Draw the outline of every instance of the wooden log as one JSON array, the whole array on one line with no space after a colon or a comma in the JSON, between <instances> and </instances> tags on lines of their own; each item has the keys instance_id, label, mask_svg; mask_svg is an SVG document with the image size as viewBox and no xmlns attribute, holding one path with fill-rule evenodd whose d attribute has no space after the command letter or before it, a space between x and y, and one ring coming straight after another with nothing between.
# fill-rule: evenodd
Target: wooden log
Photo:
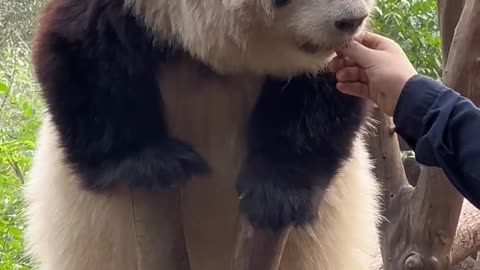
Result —
<instances>
[{"instance_id":1,"label":"wooden log","mask_svg":"<svg viewBox=\"0 0 480 270\"><path fill-rule=\"evenodd\" d=\"M382 181L384 190L383 202L385 206L389 205L391 199L402 189L409 185L408 183L401 156L400 151L399 141L397 136L392 129L393 123L392 119L386 115L377 108L375 108L372 113L377 133L369 137L368 145L370 153L375 159L374 175Z\"/></svg>"},{"instance_id":2,"label":"wooden log","mask_svg":"<svg viewBox=\"0 0 480 270\"><path fill-rule=\"evenodd\" d=\"M261 231L250 224L246 218L240 216L239 223L239 229L237 237L235 252L233 257L232 270L275 270L279 269L282 254L289 234L290 228L277 233Z\"/></svg>"},{"instance_id":3,"label":"wooden log","mask_svg":"<svg viewBox=\"0 0 480 270\"><path fill-rule=\"evenodd\" d=\"M445 67L448 60L450 49L452 42L453 36L465 4L465 0L438 0L437 2L439 25L440 31L442 38L442 66Z\"/></svg>"},{"instance_id":4,"label":"wooden log","mask_svg":"<svg viewBox=\"0 0 480 270\"><path fill-rule=\"evenodd\" d=\"M385 269L448 269L450 265L449 253L452 245L461 208L462 197L457 195L456 191L444 177L443 171L438 168L428 168L422 170L417 186L398 195L390 206L390 222L385 231L385 235L382 241L382 248L384 256L384 263ZM429 181L434 180L440 181L434 184Z\"/></svg>"},{"instance_id":5,"label":"wooden log","mask_svg":"<svg viewBox=\"0 0 480 270\"><path fill-rule=\"evenodd\" d=\"M473 263L475 262L475 258L468 258L470 257L480 250L480 210L477 209L465 199L459 221L459 224L451 252L452 270L459 270L474 269ZM384 270L381 253L379 249L378 252L374 260L371 265L371 270ZM476 268L475 270L480 270L480 264Z\"/></svg>"},{"instance_id":6,"label":"wooden log","mask_svg":"<svg viewBox=\"0 0 480 270\"><path fill-rule=\"evenodd\" d=\"M456 264L451 267L451 270L479 270L479 268L475 266L476 262L473 258L468 258Z\"/></svg>"},{"instance_id":7,"label":"wooden log","mask_svg":"<svg viewBox=\"0 0 480 270\"><path fill-rule=\"evenodd\" d=\"M398 137L393 131L392 127L393 123L392 119L386 115L377 108L372 111L373 122L377 132L369 137L368 145L371 156L375 158L374 174L383 184L382 200L384 221L383 219L380 225L380 229L382 233L380 236L380 243L384 242L385 233L389 227L390 220L397 215L394 207L396 198L407 191L412 189L408 182L402 162ZM383 264L381 258L389 256L388 251L385 253L385 245L381 244L377 258L373 263L372 269L379 269Z\"/></svg>"},{"instance_id":8,"label":"wooden log","mask_svg":"<svg viewBox=\"0 0 480 270\"><path fill-rule=\"evenodd\" d=\"M415 187L417 183L419 178L422 166L418 163L414 157L408 157L403 160L403 165L405 169L405 173L406 173L409 184Z\"/></svg>"},{"instance_id":9,"label":"wooden log","mask_svg":"<svg viewBox=\"0 0 480 270\"><path fill-rule=\"evenodd\" d=\"M475 0L467 0L455 32L449 54L449 60L445 66L444 79L444 83L448 86L454 89L464 96L469 98L478 105L480 104L480 15L480 2Z\"/></svg>"},{"instance_id":10,"label":"wooden log","mask_svg":"<svg viewBox=\"0 0 480 270\"><path fill-rule=\"evenodd\" d=\"M160 269L183 270L190 270L183 229L183 224L181 216L180 201L180 191L176 190L159 193L140 190L130 190L133 214L133 219L135 226L135 234L137 242L137 268L131 270L155 270Z\"/></svg>"},{"instance_id":11,"label":"wooden log","mask_svg":"<svg viewBox=\"0 0 480 270\"><path fill-rule=\"evenodd\" d=\"M459 263L475 252L479 251L480 247L480 211L471 204L466 200L465 200L463 205L462 212L460 216L459 224L453 246L451 253L452 263L453 265Z\"/></svg>"}]
</instances>

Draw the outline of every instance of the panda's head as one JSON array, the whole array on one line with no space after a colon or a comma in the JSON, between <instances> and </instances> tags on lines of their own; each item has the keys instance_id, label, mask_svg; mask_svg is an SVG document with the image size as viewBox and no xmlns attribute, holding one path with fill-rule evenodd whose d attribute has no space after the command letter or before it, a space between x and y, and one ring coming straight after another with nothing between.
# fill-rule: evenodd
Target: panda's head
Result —
<instances>
[{"instance_id":1,"label":"panda's head","mask_svg":"<svg viewBox=\"0 0 480 270\"><path fill-rule=\"evenodd\" d=\"M187 50L195 57L209 64L220 72L251 72L276 75L291 75L301 72L314 72L324 67L337 48L344 46L361 32L376 0L125 0L155 33L158 38L171 41Z\"/></svg>"}]
</instances>

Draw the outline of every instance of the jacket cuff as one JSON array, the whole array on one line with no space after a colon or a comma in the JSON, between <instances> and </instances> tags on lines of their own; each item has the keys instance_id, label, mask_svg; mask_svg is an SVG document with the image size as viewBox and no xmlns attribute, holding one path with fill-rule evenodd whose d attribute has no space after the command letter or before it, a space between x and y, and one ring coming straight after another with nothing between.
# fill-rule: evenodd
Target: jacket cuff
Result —
<instances>
[{"instance_id":1,"label":"jacket cuff","mask_svg":"<svg viewBox=\"0 0 480 270\"><path fill-rule=\"evenodd\" d=\"M424 123L423 122L424 117L436 99L439 94L443 92L442 84L428 77L420 75L414 75L406 83L395 107L393 118L396 132L407 142L412 149L416 149L416 142L422 135Z\"/></svg>"}]
</instances>

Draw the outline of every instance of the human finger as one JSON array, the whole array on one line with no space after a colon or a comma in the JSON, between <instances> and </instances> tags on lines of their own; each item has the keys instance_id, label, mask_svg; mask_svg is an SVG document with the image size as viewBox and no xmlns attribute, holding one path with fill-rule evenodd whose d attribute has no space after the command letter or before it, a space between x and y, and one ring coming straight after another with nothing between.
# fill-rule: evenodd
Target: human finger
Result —
<instances>
[{"instance_id":1,"label":"human finger","mask_svg":"<svg viewBox=\"0 0 480 270\"><path fill-rule=\"evenodd\" d=\"M343 49L341 49L341 52L347 57L359 65L365 68L371 66L373 61L375 61L371 59L375 59L375 51L371 49L356 41L352 41L350 45L347 47Z\"/></svg>"},{"instance_id":2,"label":"human finger","mask_svg":"<svg viewBox=\"0 0 480 270\"><path fill-rule=\"evenodd\" d=\"M347 57L339 56L335 56L328 64L328 69L333 72L336 72L341 69L345 67L356 66L357 64L352 60Z\"/></svg>"},{"instance_id":3,"label":"human finger","mask_svg":"<svg viewBox=\"0 0 480 270\"><path fill-rule=\"evenodd\" d=\"M349 58L348 57L344 57L344 63L346 67L357 66L358 64L356 62Z\"/></svg>"},{"instance_id":4,"label":"human finger","mask_svg":"<svg viewBox=\"0 0 480 270\"><path fill-rule=\"evenodd\" d=\"M346 67L345 66L344 59L340 57L336 56L328 63L328 67L331 72L336 72L342 68Z\"/></svg>"},{"instance_id":5,"label":"human finger","mask_svg":"<svg viewBox=\"0 0 480 270\"><path fill-rule=\"evenodd\" d=\"M364 70L361 68L357 66L352 66L350 67L346 67L341 69L337 71L336 76L338 81L347 82L357 82L368 83L368 78Z\"/></svg>"},{"instance_id":6,"label":"human finger","mask_svg":"<svg viewBox=\"0 0 480 270\"><path fill-rule=\"evenodd\" d=\"M341 92L345 94L346 94L363 98L368 99L369 99L369 90L368 85L363 83L357 82L338 82L337 85L337 89Z\"/></svg>"},{"instance_id":7,"label":"human finger","mask_svg":"<svg viewBox=\"0 0 480 270\"><path fill-rule=\"evenodd\" d=\"M357 41L361 44L368 48L376 50L383 50L391 46L393 42L393 41L388 38L372 32L365 32L361 35L356 38Z\"/></svg>"}]
</instances>

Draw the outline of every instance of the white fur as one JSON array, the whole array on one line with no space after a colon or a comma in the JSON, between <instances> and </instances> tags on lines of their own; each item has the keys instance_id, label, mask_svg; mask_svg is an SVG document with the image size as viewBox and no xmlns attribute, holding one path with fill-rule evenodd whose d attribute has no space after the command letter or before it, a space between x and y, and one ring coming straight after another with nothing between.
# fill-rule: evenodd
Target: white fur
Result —
<instances>
[{"instance_id":1,"label":"white fur","mask_svg":"<svg viewBox=\"0 0 480 270\"><path fill-rule=\"evenodd\" d=\"M324 67L336 48L342 46L353 37L335 29L334 22L340 19L368 15L376 0L291 0L291 4L281 9L276 9L272 6L273 0L210 0L206 1L192 0L126 0L126 7L133 9L158 36L180 43L198 58L213 65L218 72L227 73L245 72L264 73L287 76L305 72L314 72ZM300 42L311 41L320 46L321 50L314 54L308 54L298 49ZM360 28L357 34L362 33Z\"/></svg>"},{"instance_id":2,"label":"white fur","mask_svg":"<svg viewBox=\"0 0 480 270\"><path fill-rule=\"evenodd\" d=\"M199 58L208 62L224 73L230 73L225 78L198 74L198 68L187 58L161 72L160 80L170 128L174 135L191 143L213 168L213 174L205 179L195 179L182 189L181 200L187 249L192 270L228 270L235 238L238 201L234 186L240 163L244 156L244 128L258 94L260 82L256 74L266 72L279 75L290 75L302 71L312 72L324 66L333 50L327 49L310 56L298 48L297 41L303 36L325 46L334 47L341 45L349 37L338 37L331 27L334 20L348 13L369 9L372 2L360 0L292 0L292 5L277 12L267 0L127 0L129 4L159 36L172 37L192 51ZM136 270L135 230L130 192L123 189L116 190L107 196L89 193L79 189L75 174L62 162L64 154L58 145L57 133L48 115L44 119L38 142L38 147L25 191L28 205L28 228L26 238L30 254L40 261L40 270ZM321 203L319 222L306 231L291 231L281 265L281 270L368 270L370 256L377 250L377 224L379 217L379 188L370 170L371 164L360 133L354 144L353 156L341 170ZM160 193L153 195L165 201L158 203L159 208L165 207L177 197ZM164 250L155 251L160 260L168 261L167 246ZM171 239L158 227L160 238L169 244ZM161 264L158 269L177 270ZM153 208L151 215L161 214Z\"/></svg>"}]
</instances>

